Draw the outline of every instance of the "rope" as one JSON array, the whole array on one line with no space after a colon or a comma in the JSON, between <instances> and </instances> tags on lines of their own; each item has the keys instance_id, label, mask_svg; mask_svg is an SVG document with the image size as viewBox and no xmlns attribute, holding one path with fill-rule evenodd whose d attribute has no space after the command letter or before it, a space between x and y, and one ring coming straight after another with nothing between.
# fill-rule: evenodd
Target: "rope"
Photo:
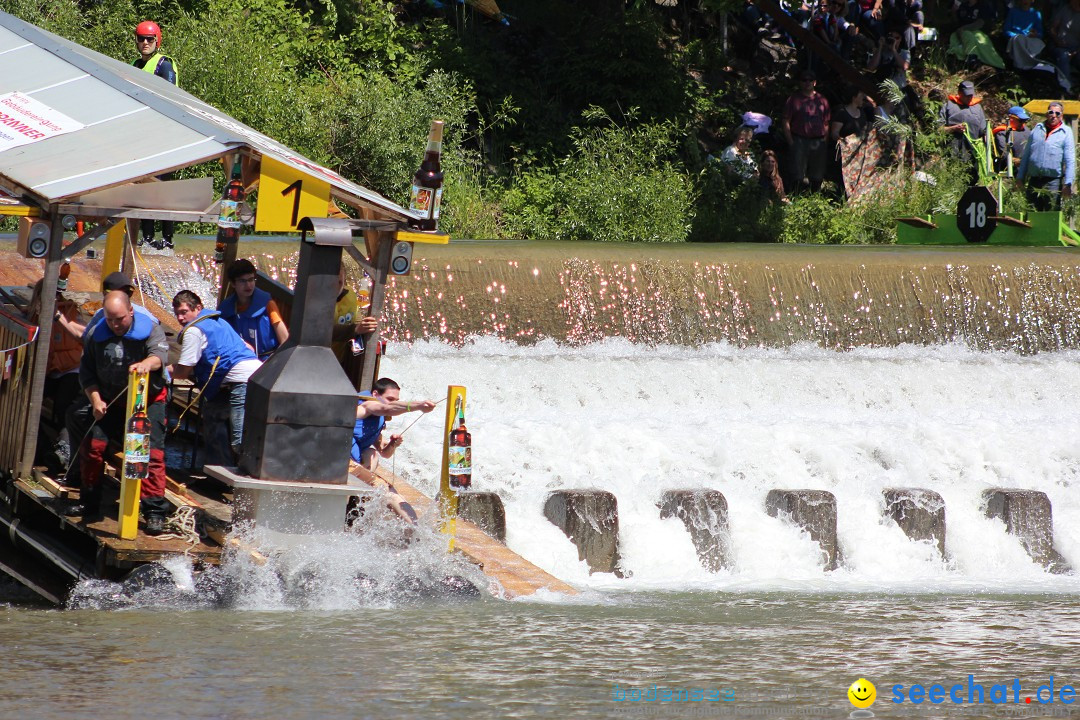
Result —
<instances>
[{"instance_id":1,"label":"rope","mask_svg":"<svg viewBox=\"0 0 1080 720\"><path fill-rule=\"evenodd\" d=\"M170 516L165 521L164 528L166 532L156 536L151 536L158 540L165 540L178 539L187 542L189 546L185 551L185 556L200 542L200 536L196 527L196 508L187 504L180 507Z\"/></svg>"},{"instance_id":2,"label":"rope","mask_svg":"<svg viewBox=\"0 0 1080 720\"><path fill-rule=\"evenodd\" d=\"M421 419L429 413L420 413L418 417L411 422L398 436L403 437L406 432ZM392 465L391 469L391 473L396 476L396 451L391 457L391 461ZM448 396L441 399L435 403L436 407L447 400Z\"/></svg>"},{"instance_id":3,"label":"rope","mask_svg":"<svg viewBox=\"0 0 1080 720\"><path fill-rule=\"evenodd\" d=\"M189 402L183 409L177 419L176 424L171 432L174 433L179 429L180 423L188 410L198 401L202 398L203 393L212 379L221 358L219 354L211 368L210 374L206 382L203 387L198 389L198 394L192 397L189 392Z\"/></svg>"}]
</instances>

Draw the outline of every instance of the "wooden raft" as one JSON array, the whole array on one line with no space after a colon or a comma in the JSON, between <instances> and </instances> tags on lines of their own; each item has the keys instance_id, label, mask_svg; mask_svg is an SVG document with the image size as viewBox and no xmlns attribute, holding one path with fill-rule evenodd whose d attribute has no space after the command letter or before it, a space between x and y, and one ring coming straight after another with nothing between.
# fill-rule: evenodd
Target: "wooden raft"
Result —
<instances>
[{"instance_id":1,"label":"wooden raft","mask_svg":"<svg viewBox=\"0 0 1080 720\"><path fill-rule=\"evenodd\" d=\"M477 525L458 517L456 524L455 546L467 559L480 567L484 573L501 583L504 597L509 598L530 595L542 589L569 595L577 595L576 589L529 562L486 534ZM414 508L421 517L436 512L435 502L405 481L380 468L375 472L379 477L392 485ZM350 471L355 475L354 463L350 462Z\"/></svg>"}]
</instances>

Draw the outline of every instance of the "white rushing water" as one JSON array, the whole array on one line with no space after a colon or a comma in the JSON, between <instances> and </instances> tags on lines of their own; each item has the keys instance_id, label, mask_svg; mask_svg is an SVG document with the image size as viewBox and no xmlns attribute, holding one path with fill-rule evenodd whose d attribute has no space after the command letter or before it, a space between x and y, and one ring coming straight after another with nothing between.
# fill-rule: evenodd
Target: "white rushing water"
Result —
<instances>
[{"instance_id":1,"label":"white rushing water","mask_svg":"<svg viewBox=\"0 0 1080 720\"><path fill-rule=\"evenodd\" d=\"M640 346L616 339L577 349L546 343L524 348L483 337L461 349L433 342L391 346L381 371L403 385L403 398L443 398L449 383L468 387L467 423L474 440L474 489L497 491L507 508L508 545L537 565L578 586L597 589L834 590L1053 592L1080 590L1079 577L1051 575L1033 563L1002 522L984 517L980 492L995 486L1046 491L1053 505L1056 547L1070 564L1080 568L1080 380L1075 351L1026 357L974 352L959 346L881 348L837 352L806 346L782 350ZM618 499L622 564L634 574L628 580L590 573L571 542L542 515L547 493L559 488L593 488L611 491ZM680 519L660 519L656 504L664 490L711 487L725 494L729 507L734 566L713 575L702 568ZM829 489L837 498L839 540L845 564L836 572L824 572L819 547L803 532L764 512L765 495L771 489ZM946 502L946 562L929 543L911 541L882 512L881 489L889 487L923 487L939 492ZM412 426L393 466L397 473L430 495L437 485L444 406ZM415 416L392 421L389 432L400 432Z\"/></svg>"}]
</instances>

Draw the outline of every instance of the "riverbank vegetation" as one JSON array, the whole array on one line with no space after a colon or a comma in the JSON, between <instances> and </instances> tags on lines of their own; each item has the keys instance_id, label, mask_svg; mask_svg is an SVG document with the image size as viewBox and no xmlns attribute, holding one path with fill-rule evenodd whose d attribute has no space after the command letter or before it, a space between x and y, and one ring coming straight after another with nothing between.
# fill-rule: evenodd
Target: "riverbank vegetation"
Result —
<instances>
[{"instance_id":1,"label":"riverbank vegetation","mask_svg":"<svg viewBox=\"0 0 1080 720\"><path fill-rule=\"evenodd\" d=\"M945 155L934 122L939 88L955 88L959 76L932 54L912 81L927 99L924 117L914 118L913 137L919 166L933 182L905 181L902 191L877 194L859 203L845 203L832 194L796 195L789 205L767 203L756 187L734 181L714 162L743 112L752 109L778 119L784 98L794 89L795 57L776 62L746 59L757 41L725 26L723 12L737 0L685 0L667 8L646 0L499 0L510 25L488 18L465 4L371 0L0 0L1 9L124 62L134 59L133 29L141 19L156 19L164 30L162 50L178 61L180 86L234 117L402 204L407 201L409 180L420 159L430 118L445 119L444 167L447 177L442 228L456 236L668 242L699 241L764 241L857 243L894 241L896 217L952 210L965 186L964 169ZM982 87L998 87L1005 107L1025 99L1026 90L1005 74L982 73ZM1024 198L1007 188L1005 209L1020 209Z\"/></svg>"}]
</instances>

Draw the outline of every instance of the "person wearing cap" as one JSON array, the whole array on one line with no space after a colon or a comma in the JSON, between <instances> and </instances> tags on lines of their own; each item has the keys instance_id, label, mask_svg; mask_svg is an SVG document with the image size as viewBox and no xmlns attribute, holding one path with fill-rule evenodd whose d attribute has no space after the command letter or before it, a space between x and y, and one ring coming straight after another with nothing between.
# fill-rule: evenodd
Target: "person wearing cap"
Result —
<instances>
[{"instance_id":1,"label":"person wearing cap","mask_svg":"<svg viewBox=\"0 0 1080 720\"><path fill-rule=\"evenodd\" d=\"M951 135L950 146L953 153L962 160L969 161L973 158L971 143L978 141L986 136L987 123L980 97L976 97L974 85L970 80L960 82L957 95L950 95L939 112L939 123L943 132Z\"/></svg>"},{"instance_id":2,"label":"person wearing cap","mask_svg":"<svg viewBox=\"0 0 1080 720\"><path fill-rule=\"evenodd\" d=\"M122 442L126 427L126 398L130 373L147 373L149 378L146 412L151 424L149 476L141 482L141 508L146 520L146 533L154 535L163 531L165 517L171 507L164 497L166 484L164 451L167 387L163 371L169 347L163 328L135 312L129 296L122 290L112 290L106 294L103 305L106 318L86 338L79 372L83 393L71 410L76 416L93 418L89 431L85 433L80 445L82 489L79 502L65 510L65 515L80 515L86 523L104 514L102 482L105 455L109 441Z\"/></svg>"},{"instance_id":3,"label":"person wearing cap","mask_svg":"<svg viewBox=\"0 0 1080 720\"><path fill-rule=\"evenodd\" d=\"M224 299L218 309L223 319L233 327L248 346L252 348L260 359L264 360L289 338L289 333L279 309L269 293L256 287L256 268L247 258L235 260L229 267L226 274L235 291Z\"/></svg>"},{"instance_id":4,"label":"person wearing cap","mask_svg":"<svg viewBox=\"0 0 1080 720\"><path fill-rule=\"evenodd\" d=\"M1060 199L1071 197L1076 170L1075 141L1071 130L1063 121L1063 104L1055 101L1049 104L1045 122L1037 124L1032 132L1016 174L1017 185L1026 189L1028 199L1036 210L1048 211L1060 208Z\"/></svg>"},{"instance_id":5,"label":"person wearing cap","mask_svg":"<svg viewBox=\"0 0 1080 720\"><path fill-rule=\"evenodd\" d=\"M1006 123L993 129L993 133L996 151L995 168L996 172L1007 172L1011 177L1018 167L1031 135L1031 130L1025 125L1030 116L1024 108L1019 106L1014 106L1008 109L1008 117Z\"/></svg>"},{"instance_id":6,"label":"person wearing cap","mask_svg":"<svg viewBox=\"0 0 1080 720\"><path fill-rule=\"evenodd\" d=\"M136 47L139 57L131 64L135 67L161 78L174 85L178 85L177 61L161 52L162 35L160 26L156 22L148 20L138 24L135 31ZM173 247L174 221L161 220L163 238L161 244L155 243L155 221L151 219L143 219L140 224L141 234L139 244L148 244L158 248ZM157 178L161 180L171 180L174 176L170 173Z\"/></svg>"},{"instance_id":7,"label":"person wearing cap","mask_svg":"<svg viewBox=\"0 0 1080 720\"><path fill-rule=\"evenodd\" d=\"M831 121L829 101L816 90L816 76L811 70L803 70L799 76L799 90L788 98L785 104L781 125L783 133L789 147L789 181L785 183L789 193L798 189L804 179L808 180L812 192L820 189L825 173L827 157L826 139Z\"/></svg>"},{"instance_id":8,"label":"person wearing cap","mask_svg":"<svg viewBox=\"0 0 1080 720\"><path fill-rule=\"evenodd\" d=\"M102 284L102 291L103 295L115 290L123 290L130 298L134 296L135 287L126 274L118 271L106 276ZM93 328L104 320L104 308L99 308L85 327L82 335L84 339ZM158 319L144 307L133 303L133 307L136 313L144 316L153 323L159 323Z\"/></svg>"}]
</instances>

